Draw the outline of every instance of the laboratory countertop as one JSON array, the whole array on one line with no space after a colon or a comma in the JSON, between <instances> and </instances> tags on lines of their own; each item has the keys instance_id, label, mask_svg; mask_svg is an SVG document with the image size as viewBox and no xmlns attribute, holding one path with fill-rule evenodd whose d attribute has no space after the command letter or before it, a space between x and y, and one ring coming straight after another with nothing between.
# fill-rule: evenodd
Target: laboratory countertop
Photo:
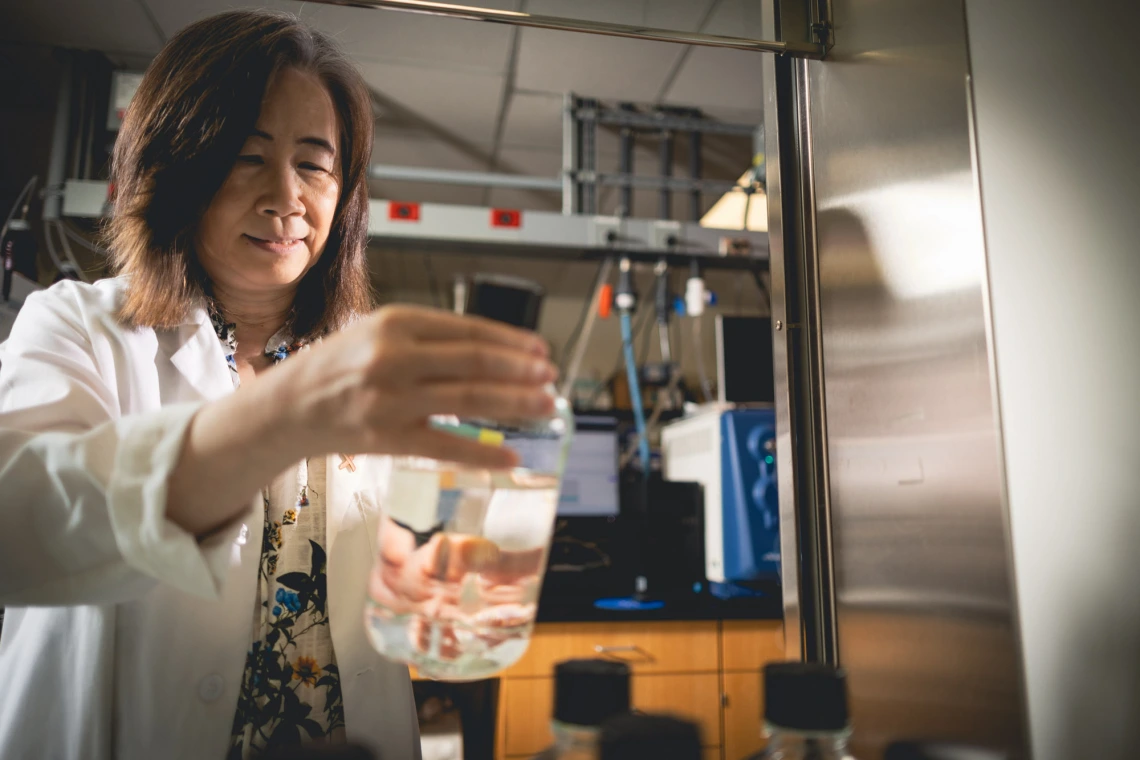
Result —
<instances>
[{"instance_id":1,"label":"laboratory countertop","mask_svg":"<svg viewBox=\"0 0 1140 760\"><path fill-rule=\"evenodd\" d=\"M741 597L721 600L705 592L664 599L646 599L662 603L658 605L640 605L648 608L642 609L619 600L615 605L598 607L596 597L559 594L543 594L538 605L537 623L579 622L615 622L755 619L760 620L777 620L783 617L782 601L778 593L755 597Z\"/></svg>"}]
</instances>

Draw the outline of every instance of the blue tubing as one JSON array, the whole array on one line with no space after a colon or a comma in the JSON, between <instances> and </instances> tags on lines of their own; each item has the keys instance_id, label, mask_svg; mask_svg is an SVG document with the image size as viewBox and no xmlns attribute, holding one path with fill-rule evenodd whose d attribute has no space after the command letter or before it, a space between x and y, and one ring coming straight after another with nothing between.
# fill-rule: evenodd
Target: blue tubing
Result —
<instances>
[{"instance_id":1,"label":"blue tubing","mask_svg":"<svg viewBox=\"0 0 1140 760\"><path fill-rule=\"evenodd\" d=\"M632 404L637 431L639 439L638 443L639 457L644 475L648 476L650 468L650 454L646 423L640 391L638 375L634 354L632 332L631 316L628 310L621 310L620 321L623 349Z\"/></svg>"}]
</instances>

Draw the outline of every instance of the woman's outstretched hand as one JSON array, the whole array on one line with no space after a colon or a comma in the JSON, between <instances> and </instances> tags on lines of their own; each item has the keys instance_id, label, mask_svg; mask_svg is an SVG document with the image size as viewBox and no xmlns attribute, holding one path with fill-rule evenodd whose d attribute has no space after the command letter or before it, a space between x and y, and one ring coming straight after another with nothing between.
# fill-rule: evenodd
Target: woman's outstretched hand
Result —
<instances>
[{"instance_id":1,"label":"woman's outstretched hand","mask_svg":"<svg viewBox=\"0 0 1140 760\"><path fill-rule=\"evenodd\" d=\"M269 369L235 393L204 405L192 419L180 457L169 479L166 518L198 536L207 535L240 515L260 488L293 463L307 457L336 453L422 456L479 467L498 468L516 465L516 456L507 449L488 446L433 429L428 425L431 415L450 415L512 420L545 417L553 412L554 399L544 390L556 377L545 343L535 334L480 318L462 317L438 310L406 306L382 308L335 335Z\"/></svg>"},{"instance_id":2,"label":"woman's outstretched hand","mask_svg":"<svg viewBox=\"0 0 1140 760\"><path fill-rule=\"evenodd\" d=\"M428 417L439 414L497 419L540 418L553 413L553 399L544 388L556 378L556 368L549 362L547 346L537 335L483 318L463 317L439 310L408 306L395 306L382 309L282 365L282 391L289 394L289 425L307 438L315 453L368 453L423 456L477 466L498 467L515 464L509 450L490 447L429 428Z\"/></svg>"}]
</instances>

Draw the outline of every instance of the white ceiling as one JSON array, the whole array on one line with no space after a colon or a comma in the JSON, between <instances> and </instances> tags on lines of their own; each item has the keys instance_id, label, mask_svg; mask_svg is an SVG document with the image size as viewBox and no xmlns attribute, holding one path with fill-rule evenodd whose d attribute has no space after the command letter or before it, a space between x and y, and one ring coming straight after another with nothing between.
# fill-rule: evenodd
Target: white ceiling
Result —
<instances>
[{"instance_id":1,"label":"white ceiling","mask_svg":"<svg viewBox=\"0 0 1140 760\"><path fill-rule=\"evenodd\" d=\"M489 169L554 176L561 166L562 94L568 91L599 98L698 107L719 119L751 123L762 119L758 54L480 23L422 15L279 0L251 3L229 0L0 0L0 40L102 50L120 67L142 68L174 32L195 20L229 8L255 5L292 12L336 38L357 63L383 107L375 153L376 162L481 171ZM483 6L542 14L744 36L760 37L760 0L477 0ZM514 203L527 207L558 207L554 194L398 183L373 183L374 194L455 203ZM746 140L716 141L705 161L709 176L736 179L747 165L751 154ZM638 151L640 172L655 173L657 145L649 142ZM600 135L601 162L616 161L616 137ZM638 207L657 208L653 193L639 193Z\"/></svg>"}]
</instances>

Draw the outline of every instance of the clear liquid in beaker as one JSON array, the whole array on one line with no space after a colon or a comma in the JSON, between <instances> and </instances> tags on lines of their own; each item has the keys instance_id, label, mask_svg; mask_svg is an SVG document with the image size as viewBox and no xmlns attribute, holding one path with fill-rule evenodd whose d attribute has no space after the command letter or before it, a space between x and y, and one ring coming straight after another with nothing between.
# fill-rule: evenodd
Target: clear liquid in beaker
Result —
<instances>
[{"instance_id":1,"label":"clear liquid in beaker","mask_svg":"<svg viewBox=\"0 0 1140 760\"><path fill-rule=\"evenodd\" d=\"M423 460L399 460L392 474L380 531L378 556L370 580L370 603L365 613L365 624L375 648L387 658L412 664L423 676L445 680L473 680L488 677L511 665L524 654L531 634L557 506L559 481L556 475L537 474L524 469L496 472L456 469Z\"/></svg>"}]
</instances>

